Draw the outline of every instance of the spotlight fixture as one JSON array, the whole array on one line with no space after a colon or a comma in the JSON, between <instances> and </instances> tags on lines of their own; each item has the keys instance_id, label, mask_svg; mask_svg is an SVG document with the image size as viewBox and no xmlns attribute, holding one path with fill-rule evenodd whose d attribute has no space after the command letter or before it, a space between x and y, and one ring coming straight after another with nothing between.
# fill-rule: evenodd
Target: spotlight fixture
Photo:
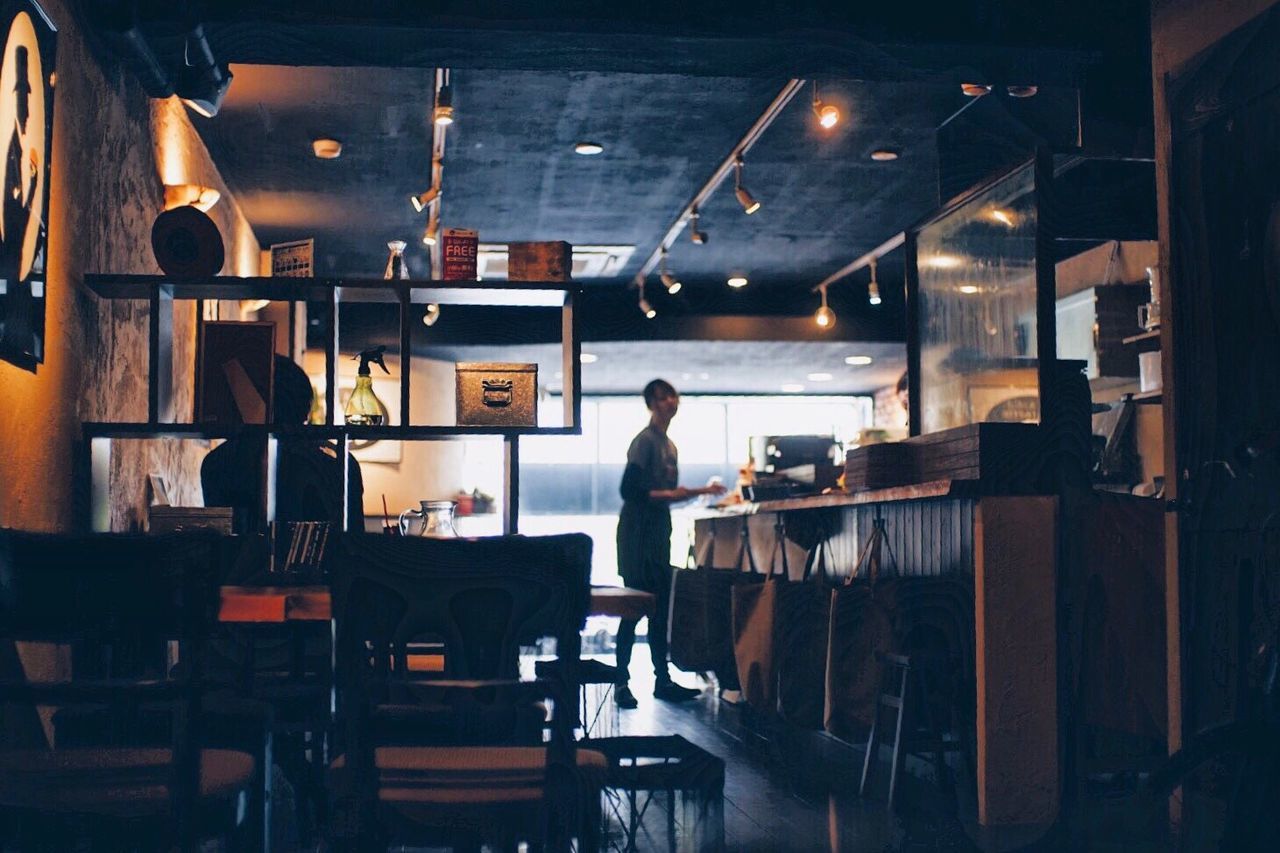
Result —
<instances>
[{"instance_id":1,"label":"spotlight fixture","mask_svg":"<svg viewBox=\"0 0 1280 853\"><path fill-rule=\"evenodd\" d=\"M595 142L583 141L577 143L574 148L575 153L586 156L591 156L603 153L604 147L600 144Z\"/></svg>"},{"instance_id":2,"label":"spotlight fixture","mask_svg":"<svg viewBox=\"0 0 1280 853\"><path fill-rule=\"evenodd\" d=\"M212 118L218 113L223 99L232 81L233 76L228 65L217 63L201 26L197 23L186 35L184 43L184 64L175 86L175 93L187 107L207 118Z\"/></svg>"},{"instance_id":3,"label":"spotlight fixture","mask_svg":"<svg viewBox=\"0 0 1280 853\"><path fill-rule=\"evenodd\" d=\"M312 145L314 156L319 159L330 160L340 157L342 150L342 146L341 142L335 139L327 138L319 138L312 141Z\"/></svg>"},{"instance_id":4,"label":"spotlight fixture","mask_svg":"<svg viewBox=\"0 0 1280 853\"><path fill-rule=\"evenodd\" d=\"M410 197L411 202L416 212L421 212L437 198L440 194L440 187L433 185L420 193Z\"/></svg>"},{"instance_id":5,"label":"spotlight fixture","mask_svg":"<svg viewBox=\"0 0 1280 853\"><path fill-rule=\"evenodd\" d=\"M882 162L889 162L898 159L900 155L897 150L885 148L886 149L878 149L871 152L870 157L873 161Z\"/></svg>"},{"instance_id":6,"label":"spotlight fixture","mask_svg":"<svg viewBox=\"0 0 1280 853\"><path fill-rule=\"evenodd\" d=\"M989 94L993 88L990 84L970 83L961 83L961 92L968 97L980 97Z\"/></svg>"},{"instance_id":7,"label":"spotlight fixture","mask_svg":"<svg viewBox=\"0 0 1280 853\"><path fill-rule=\"evenodd\" d=\"M682 283L668 272L666 268L666 259L667 253L665 248L660 257L660 262L659 277L669 295L676 295L682 288Z\"/></svg>"},{"instance_id":8,"label":"spotlight fixture","mask_svg":"<svg viewBox=\"0 0 1280 853\"><path fill-rule=\"evenodd\" d=\"M1029 98L1035 96L1038 91L1038 87L1034 85L1010 85L1005 88L1008 96L1015 98Z\"/></svg>"},{"instance_id":9,"label":"spotlight fixture","mask_svg":"<svg viewBox=\"0 0 1280 853\"><path fill-rule=\"evenodd\" d=\"M699 213L697 207L693 206L690 212L691 241L697 245L705 245L709 240L709 236L706 232L699 230Z\"/></svg>"},{"instance_id":10,"label":"spotlight fixture","mask_svg":"<svg viewBox=\"0 0 1280 853\"><path fill-rule=\"evenodd\" d=\"M870 305L880 305L882 301L879 286L876 275L877 271L877 264L876 260L873 256L869 263L870 269L870 281L868 287L868 300Z\"/></svg>"},{"instance_id":11,"label":"spotlight fixture","mask_svg":"<svg viewBox=\"0 0 1280 853\"><path fill-rule=\"evenodd\" d=\"M643 315L648 319L653 319L656 315L656 311L646 299L644 293L644 283L642 279L638 284L639 292L638 307Z\"/></svg>"},{"instance_id":12,"label":"spotlight fixture","mask_svg":"<svg viewBox=\"0 0 1280 853\"><path fill-rule=\"evenodd\" d=\"M732 276L727 279L727 285L732 288L739 289L747 286L748 282L747 277L738 275L740 276Z\"/></svg>"},{"instance_id":13,"label":"spotlight fixture","mask_svg":"<svg viewBox=\"0 0 1280 853\"><path fill-rule=\"evenodd\" d=\"M840 110L833 104L823 102L820 98L816 79L813 84L813 99L812 108L820 126L827 131L833 128L839 123L841 117Z\"/></svg>"},{"instance_id":14,"label":"spotlight fixture","mask_svg":"<svg viewBox=\"0 0 1280 853\"><path fill-rule=\"evenodd\" d=\"M193 206L205 213L214 206L220 198L220 191L215 188L192 184L166 184L164 188L164 204L165 210L170 210L178 207Z\"/></svg>"},{"instance_id":15,"label":"spotlight fixture","mask_svg":"<svg viewBox=\"0 0 1280 853\"><path fill-rule=\"evenodd\" d=\"M423 318L423 323L429 327L434 325L439 320L441 311L439 304L435 303L429 303L426 308Z\"/></svg>"},{"instance_id":16,"label":"spotlight fixture","mask_svg":"<svg viewBox=\"0 0 1280 853\"><path fill-rule=\"evenodd\" d=\"M423 244L427 246L433 246L437 245L439 228L438 215L434 210L429 217L427 226L422 238Z\"/></svg>"},{"instance_id":17,"label":"spotlight fixture","mask_svg":"<svg viewBox=\"0 0 1280 853\"><path fill-rule=\"evenodd\" d=\"M742 184L742 173L745 163L739 155L735 162L735 196L746 214L750 215L759 210L761 205Z\"/></svg>"},{"instance_id":18,"label":"spotlight fixture","mask_svg":"<svg viewBox=\"0 0 1280 853\"><path fill-rule=\"evenodd\" d=\"M454 109L452 103L452 92L451 85L447 82L439 89L433 111L433 121L435 125L444 127L450 125L454 122Z\"/></svg>"},{"instance_id":19,"label":"spotlight fixture","mask_svg":"<svg viewBox=\"0 0 1280 853\"><path fill-rule=\"evenodd\" d=\"M827 300L827 288L824 286L820 288L821 300L821 305L814 315L814 320L817 326L822 329L830 329L835 325L836 319L836 315L828 305Z\"/></svg>"}]
</instances>

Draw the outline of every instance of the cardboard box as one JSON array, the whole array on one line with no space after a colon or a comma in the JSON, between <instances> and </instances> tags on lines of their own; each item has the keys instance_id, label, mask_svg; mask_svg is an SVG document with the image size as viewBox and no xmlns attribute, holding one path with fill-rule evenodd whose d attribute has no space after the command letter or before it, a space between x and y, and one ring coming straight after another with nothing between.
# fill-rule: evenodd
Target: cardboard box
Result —
<instances>
[{"instance_id":1,"label":"cardboard box","mask_svg":"<svg viewBox=\"0 0 1280 853\"><path fill-rule=\"evenodd\" d=\"M566 241L544 241L540 242L516 242L508 244L508 281L532 281L565 282L572 280L572 246Z\"/></svg>"},{"instance_id":2,"label":"cardboard box","mask_svg":"<svg viewBox=\"0 0 1280 853\"><path fill-rule=\"evenodd\" d=\"M456 405L458 426L537 426L537 363L457 363L456 368Z\"/></svg>"},{"instance_id":3,"label":"cardboard box","mask_svg":"<svg viewBox=\"0 0 1280 853\"><path fill-rule=\"evenodd\" d=\"M476 280L477 274L478 232L474 230L455 228L445 228L442 233L441 244L443 255L442 279L448 281L467 281Z\"/></svg>"}]
</instances>

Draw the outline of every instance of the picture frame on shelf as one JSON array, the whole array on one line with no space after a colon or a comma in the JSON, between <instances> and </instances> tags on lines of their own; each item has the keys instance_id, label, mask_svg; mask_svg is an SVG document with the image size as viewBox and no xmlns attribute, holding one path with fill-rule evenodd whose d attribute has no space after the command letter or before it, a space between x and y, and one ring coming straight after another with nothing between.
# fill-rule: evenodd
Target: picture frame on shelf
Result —
<instances>
[{"instance_id":1,"label":"picture frame on shelf","mask_svg":"<svg viewBox=\"0 0 1280 853\"><path fill-rule=\"evenodd\" d=\"M194 422L200 424L266 424L270 420L273 402L275 345L275 324L271 322L212 321L202 323L196 362Z\"/></svg>"}]
</instances>

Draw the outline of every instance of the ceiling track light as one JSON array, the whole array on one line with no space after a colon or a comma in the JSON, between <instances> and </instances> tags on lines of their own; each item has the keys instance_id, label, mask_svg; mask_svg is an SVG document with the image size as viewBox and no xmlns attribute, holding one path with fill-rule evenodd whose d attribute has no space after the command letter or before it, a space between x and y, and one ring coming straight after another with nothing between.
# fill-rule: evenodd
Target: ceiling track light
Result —
<instances>
[{"instance_id":1,"label":"ceiling track light","mask_svg":"<svg viewBox=\"0 0 1280 853\"><path fill-rule=\"evenodd\" d=\"M697 206L693 206L690 213L691 241L697 245L706 245L709 241L709 235L704 231L699 230L699 224L700 218Z\"/></svg>"},{"instance_id":2,"label":"ceiling track light","mask_svg":"<svg viewBox=\"0 0 1280 853\"><path fill-rule=\"evenodd\" d=\"M438 211L433 208L429 216L427 225L422 238L423 245L432 247L436 246L438 242L439 224L439 218Z\"/></svg>"},{"instance_id":3,"label":"ceiling track light","mask_svg":"<svg viewBox=\"0 0 1280 853\"><path fill-rule=\"evenodd\" d=\"M813 112L821 128L825 130L831 130L839 123L841 116L839 108L833 104L823 102L820 97L816 80L813 84L813 99L812 106Z\"/></svg>"},{"instance_id":4,"label":"ceiling track light","mask_svg":"<svg viewBox=\"0 0 1280 853\"><path fill-rule=\"evenodd\" d=\"M438 185L434 184L420 193L409 198L416 212L420 213L435 201L439 196L441 191Z\"/></svg>"},{"instance_id":5,"label":"ceiling track light","mask_svg":"<svg viewBox=\"0 0 1280 853\"><path fill-rule=\"evenodd\" d=\"M447 126L452 124L454 120L454 110L452 100L452 89L449 79L449 70L445 69L443 83L437 91L432 115L434 124L440 126Z\"/></svg>"},{"instance_id":6,"label":"ceiling track light","mask_svg":"<svg viewBox=\"0 0 1280 853\"><path fill-rule=\"evenodd\" d=\"M750 215L758 211L762 205L742 184L742 173L745 163L740 155L735 162L735 195L745 214Z\"/></svg>"},{"instance_id":7,"label":"ceiling track light","mask_svg":"<svg viewBox=\"0 0 1280 853\"><path fill-rule=\"evenodd\" d=\"M836 316L833 310L829 306L827 300L827 288L824 284L820 289L821 301L821 305L814 314L814 320L817 326L821 329L826 330L834 327L836 320Z\"/></svg>"},{"instance_id":8,"label":"ceiling track light","mask_svg":"<svg viewBox=\"0 0 1280 853\"><path fill-rule=\"evenodd\" d=\"M644 293L644 282L641 280L638 287L639 291L638 306L642 314L648 319L652 319L656 317L656 311L646 299Z\"/></svg>"},{"instance_id":9,"label":"ceiling track light","mask_svg":"<svg viewBox=\"0 0 1280 853\"><path fill-rule=\"evenodd\" d=\"M879 286L876 275L877 271L877 260L873 257L869 263L871 277L868 287L868 301L871 306L880 305L882 302Z\"/></svg>"},{"instance_id":10,"label":"ceiling track light","mask_svg":"<svg viewBox=\"0 0 1280 853\"><path fill-rule=\"evenodd\" d=\"M659 277L669 295L675 296L682 288L682 283L668 272L666 265L666 259L667 253L664 248L661 256Z\"/></svg>"}]
</instances>

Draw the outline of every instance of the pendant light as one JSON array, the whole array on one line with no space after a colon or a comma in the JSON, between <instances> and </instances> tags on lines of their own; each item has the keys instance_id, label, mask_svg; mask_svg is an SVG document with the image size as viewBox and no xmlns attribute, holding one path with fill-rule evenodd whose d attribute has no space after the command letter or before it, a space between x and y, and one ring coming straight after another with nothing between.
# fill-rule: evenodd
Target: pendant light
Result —
<instances>
[{"instance_id":1,"label":"pendant light","mask_svg":"<svg viewBox=\"0 0 1280 853\"><path fill-rule=\"evenodd\" d=\"M826 330L834 327L836 320L836 316L833 310L829 306L827 300L827 286L820 287L821 305L814 315L814 320L818 328Z\"/></svg>"},{"instance_id":2,"label":"pendant light","mask_svg":"<svg viewBox=\"0 0 1280 853\"><path fill-rule=\"evenodd\" d=\"M739 156L735 162L735 196L746 214L750 215L758 211L762 204L742 185L742 174L745 163Z\"/></svg>"}]
</instances>

